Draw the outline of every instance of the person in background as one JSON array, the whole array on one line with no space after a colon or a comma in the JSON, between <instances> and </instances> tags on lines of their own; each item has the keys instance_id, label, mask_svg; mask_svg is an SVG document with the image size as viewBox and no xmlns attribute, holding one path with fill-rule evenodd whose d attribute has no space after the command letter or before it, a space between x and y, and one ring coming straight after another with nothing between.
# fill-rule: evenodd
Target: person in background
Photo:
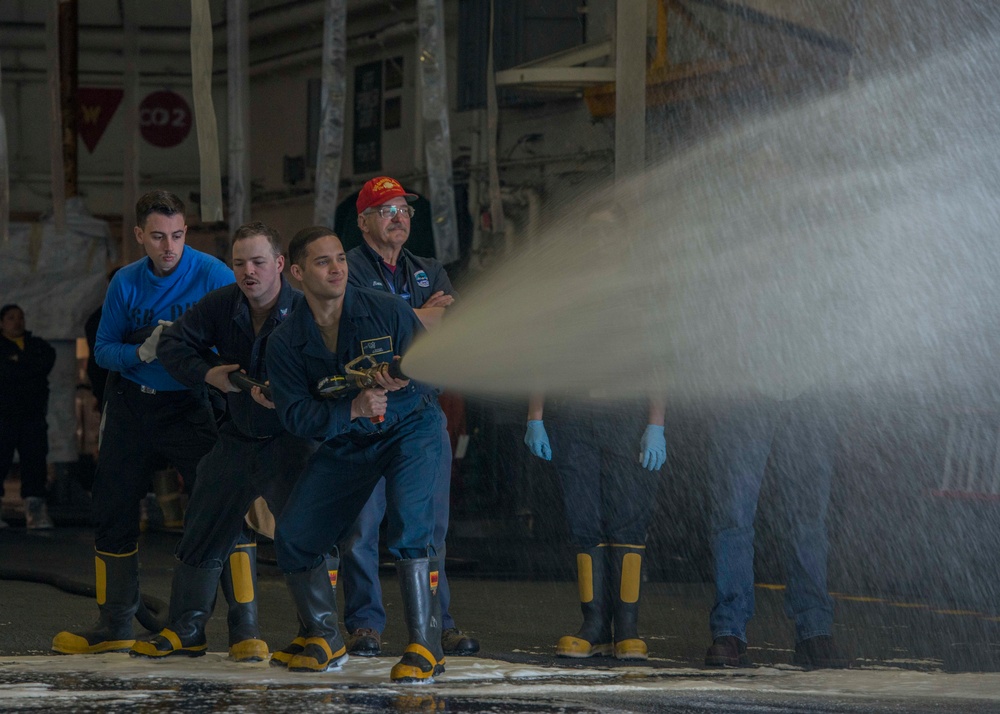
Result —
<instances>
[{"instance_id":1,"label":"person in background","mask_svg":"<svg viewBox=\"0 0 1000 714\"><path fill-rule=\"evenodd\" d=\"M431 329L439 323L457 296L444 267L436 259L417 256L405 248L410 232L413 209L408 202L418 197L404 190L397 180L383 176L368 180L359 193L356 205L363 243L347 252L349 281L352 285L394 295L411 307L425 328ZM379 577L379 529L386 511L385 483L381 480L340 549L342 554L340 581L345 600L344 624L349 634L348 649L351 654L376 657L381 651L381 636L386 620ZM442 610L442 646L446 655L471 655L479 651L479 641L458 629L450 610L450 589L445 569L446 539L449 521L452 457L451 444L445 420L442 430L442 450L435 488L434 505L435 509L434 546L440 563L438 593Z\"/></svg>"},{"instance_id":2,"label":"person in background","mask_svg":"<svg viewBox=\"0 0 1000 714\"><path fill-rule=\"evenodd\" d=\"M524 440L533 456L552 461L560 479L567 522L577 554L577 575L583 622L577 634L560 637L556 647L557 656L575 658L612 655L620 660L646 660L649 649L638 634L641 574L648 525L655 507L659 478L657 473L666 461L663 400L626 405L568 400L546 400L538 394L529 400L527 427Z\"/></svg>"},{"instance_id":3,"label":"person in background","mask_svg":"<svg viewBox=\"0 0 1000 714\"><path fill-rule=\"evenodd\" d=\"M189 491L194 485L198 461L214 446L217 436L216 421L204 387L192 390L171 377L156 357L161 331L209 292L234 282L233 272L221 261L185 245L187 229L183 202L171 192L159 190L144 194L136 203L135 239L144 249L147 256L119 270L108 287L94 351L99 365L120 375L114 386L106 390L98 465L92 492L92 508L95 527L95 564L99 618L89 630L59 632L53 639L52 650L66 655L129 650L135 642L132 620L140 606L138 543L140 531L140 501L147 495L152 467L164 461L178 468ZM146 335L138 345L134 335Z\"/></svg>"},{"instance_id":4,"label":"person in background","mask_svg":"<svg viewBox=\"0 0 1000 714\"><path fill-rule=\"evenodd\" d=\"M49 395L49 377L56 359L56 352L50 344L25 329L24 311L17 304L8 304L0 308L0 428L0 484L10 470L16 450L20 461L21 493L25 508L26 528L31 529L50 529L55 526L47 511L47 470L48 438L47 414ZM0 530L9 526L0 518Z\"/></svg>"},{"instance_id":5,"label":"person in background","mask_svg":"<svg viewBox=\"0 0 1000 714\"><path fill-rule=\"evenodd\" d=\"M705 656L706 667L753 667L748 651L746 628L755 611L754 584L754 527L764 472L771 472L776 480L777 507L786 555L785 611L795 622L794 664L808 668L847 668L851 662L833 641L834 604L827 587L828 537L826 524L839 420L837 408L807 394L784 402L762 396L740 399L718 408L710 420L708 474L712 497L710 519L711 541L714 563L715 601L709 620L713 642Z\"/></svg>"}]
</instances>

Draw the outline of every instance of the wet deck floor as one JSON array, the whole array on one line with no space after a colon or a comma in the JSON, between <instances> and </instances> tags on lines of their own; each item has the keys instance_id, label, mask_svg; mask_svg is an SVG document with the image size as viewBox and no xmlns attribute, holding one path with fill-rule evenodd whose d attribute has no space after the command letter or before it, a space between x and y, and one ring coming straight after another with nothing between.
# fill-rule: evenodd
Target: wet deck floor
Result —
<instances>
[{"instance_id":1,"label":"wet deck floor","mask_svg":"<svg viewBox=\"0 0 1000 714\"><path fill-rule=\"evenodd\" d=\"M14 529L0 533L0 571L23 579L0 581L0 711L244 711L657 712L754 711L781 712L1000 711L1000 627L991 614L853 593L837 593L836 637L855 659L851 670L807 672L791 666L793 629L782 613L782 590L762 585L757 590L758 612L748 631L756 669L712 670L701 667L708 641L707 614L713 597L710 583L646 582L640 626L650 649L650 662L625 666L605 657L575 663L552 656L553 642L578 626L575 585L568 581L499 579L455 572L452 576L453 612L460 625L483 642L480 658L449 658L446 672L432 685L401 686L388 683L388 671L405 644L397 585L390 569L383 576L388 616L383 658L352 658L341 671L315 675L290 673L262 664L238 665L225 659L225 618L220 612L210 623L208 656L149 663L122 654L61 657L47 652L53 633L90 624L97 612L92 600L41 582L27 582L22 578L90 584L92 577L92 535L86 528L61 528L43 534ZM275 568L261 567L259 593L263 634L272 647L284 644L295 632L295 620L282 579ZM141 544L143 591L155 598L167 599L176 533L148 533Z\"/></svg>"}]
</instances>

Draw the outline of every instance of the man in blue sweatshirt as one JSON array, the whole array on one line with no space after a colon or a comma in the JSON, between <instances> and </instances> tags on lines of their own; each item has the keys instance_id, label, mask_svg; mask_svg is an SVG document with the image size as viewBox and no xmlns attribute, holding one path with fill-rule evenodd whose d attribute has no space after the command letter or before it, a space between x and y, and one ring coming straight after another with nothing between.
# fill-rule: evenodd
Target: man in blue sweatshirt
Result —
<instances>
[{"instance_id":1,"label":"man in blue sweatshirt","mask_svg":"<svg viewBox=\"0 0 1000 714\"><path fill-rule=\"evenodd\" d=\"M114 387L108 389L101 428L99 464L92 491L92 512L95 528L97 602L100 616L92 628L78 632L62 631L54 637L52 650L66 655L128 650L134 643L132 620L140 605L137 549L140 502L148 491L152 466L166 460L180 471L189 492L193 486L198 462L215 445L217 430L205 389L192 390L169 375L155 355L162 330L212 290L234 282L233 272L221 261L185 245L186 227L183 202L171 192L156 190L143 195L136 204L135 237L147 256L117 271L107 291L95 347L98 364L121 375ZM138 345L133 337L138 332L150 332Z\"/></svg>"}]
</instances>

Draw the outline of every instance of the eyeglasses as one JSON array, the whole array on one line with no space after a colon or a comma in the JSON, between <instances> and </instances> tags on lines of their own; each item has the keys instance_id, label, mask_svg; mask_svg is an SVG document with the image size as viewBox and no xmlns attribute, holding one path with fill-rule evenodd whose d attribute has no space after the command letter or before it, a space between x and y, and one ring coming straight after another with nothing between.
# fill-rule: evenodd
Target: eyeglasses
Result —
<instances>
[{"instance_id":1,"label":"eyeglasses","mask_svg":"<svg viewBox=\"0 0 1000 714\"><path fill-rule=\"evenodd\" d=\"M411 218L414 214L415 210L412 206L385 205L370 209L370 211L374 212L384 219L391 219L401 214Z\"/></svg>"}]
</instances>

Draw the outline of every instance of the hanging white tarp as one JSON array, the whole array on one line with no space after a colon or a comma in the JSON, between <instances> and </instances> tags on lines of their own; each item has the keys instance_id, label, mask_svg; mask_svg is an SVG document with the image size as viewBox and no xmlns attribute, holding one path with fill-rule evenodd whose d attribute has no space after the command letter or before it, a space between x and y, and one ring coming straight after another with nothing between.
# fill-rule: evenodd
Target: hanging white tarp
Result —
<instances>
[{"instance_id":1,"label":"hanging white tarp","mask_svg":"<svg viewBox=\"0 0 1000 714\"><path fill-rule=\"evenodd\" d=\"M66 201L66 235L58 237L52 217L38 223L10 223L10 240L0 246L0 304L11 302L21 305L30 316L29 328L47 339L75 339L83 334L82 326L87 316L102 302L106 279L106 267L110 237L108 223L89 215L80 196Z\"/></svg>"},{"instance_id":2,"label":"hanging white tarp","mask_svg":"<svg viewBox=\"0 0 1000 714\"><path fill-rule=\"evenodd\" d=\"M48 64L47 71L47 82L50 100L50 150L51 184L54 224L58 233L64 233L66 229L65 200L65 170L63 157L62 114L60 83L59 18L59 0L49 0L49 6L46 18L46 47Z\"/></svg>"},{"instance_id":3,"label":"hanging white tarp","mask_svg":"<svg viewBox=\"0 0 1000 714\"><path fill-rule=\"evenodd\" d=\"M314 224L333 227L338 197L338 187L342 163L346 84L346 0L327 0L325 7L320 105L321 109L316 165Z\"/></svg>"},{"instance_id":4,"label":"hanging white tarp","mask_svg":"<svg viewBox=\"0 0 1000 714\"><path fill-rule=\"evenodd\" d=\"M444 35L443 0L418 0L419 39L418 43L421 111L424 139L424 150L427 169L436 258L446 265L459 259L458 235L453 182L448 108L446 54Z\"/></svg>"},{"instance_id":5,"label":"hanging white tarp","mask_svg":"<svg viewBox=\"0 0 1000 714\"><path fill-rule=\"evenodd\" d=\"M40 223L10 223L9 241L0 242L0 304L15 303L24 309L28 330L52 343L57 353L56 365L50 375L49 430L49 463L77 461L75 398L77 381L76 339L83 336L83 325L89 314L101 304L106 286L105 268L110 240L109 224L88 215L80 197L73 197L65 203L65 228L60 232L56 230L53 216Z\"/></svg>"},{"instance_id":6,"label":"hanging white tarp","mask_svg":"<svg viewBox=\"0 0 1000 714\"><path fill-rule=\"evenodd\" d=\"M248 0L227 0L227 48L229 156L228 192L230 233L235 233L236 229L250 220L251 209L249 146L250 142L249 103L249 15Z\"/></svg>"},{"instance_id":7,"label":"hanging white tarp","mask_svg":"<svg viewBox=\"0 0 1000 714\"><path fill-rule=\"evenodd\" d=\"M209 0L191 0L192 19L191 30L191 54L193 98L200 160L200 196L201 220L207 223L224 221L222 198L220 158L217 124L212 94L213 39Z\"/></svg>"}]
</instances>

